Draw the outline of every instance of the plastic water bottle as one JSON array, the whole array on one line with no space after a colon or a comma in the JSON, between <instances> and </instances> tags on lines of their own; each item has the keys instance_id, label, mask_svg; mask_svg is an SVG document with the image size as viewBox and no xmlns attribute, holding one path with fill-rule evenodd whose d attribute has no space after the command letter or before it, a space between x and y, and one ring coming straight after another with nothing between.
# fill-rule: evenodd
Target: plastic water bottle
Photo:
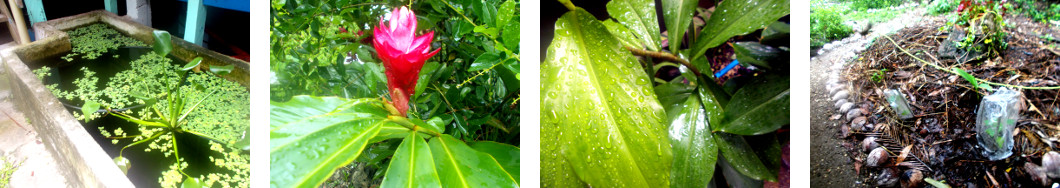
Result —
<instances>
[{"instance_id":1,"label":"plastic water bottle","mask_svg":"<svg viewBox=\"0 0 1060 188\"><path fill-rule=\"evenodd\" d=\"M884 91L885 97L889 104L891 108L899 118L904 119L909 119L913 117L913 115L907 100L901 93L896 90L892 89L888 89Z\"/></svg>"},{"instance_id":2,"label":"plastic water bottle","mask_svg":"<svg viewBox=\"0 0 1060 188\"><path fill-rule=\"evenodd\" d=\"M977 110L976 126L978 145L983 148L982 155L991 160L999 160L1007 158L1012 154L1013 144L1014 140L1012 134L1020 117L1020 113L1023 107L1022 102L1022 93L1018 91L1002 87L994 93L983 98Z\"/></svg>"}]
</instances>

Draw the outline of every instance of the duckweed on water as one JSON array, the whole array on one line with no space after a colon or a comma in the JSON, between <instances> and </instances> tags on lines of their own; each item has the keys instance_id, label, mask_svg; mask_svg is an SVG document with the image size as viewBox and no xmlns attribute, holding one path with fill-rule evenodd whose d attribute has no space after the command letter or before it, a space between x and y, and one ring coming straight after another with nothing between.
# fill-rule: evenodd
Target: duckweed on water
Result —
<instances>
[{"instance_id":1,"label":"duckweed on water","mask_svg":"<svg viewBox=\"0 0 1060 188\"><path fill-rule=\"evenodd\" d=\"M119 32L102 23L97 23L87 26L78 28L67 32L70 39L72 49L72 53L62 57L65 61L72 61L74 57L80 56L85 59L96 59L101 55L111 50L114 50L120 47L133 46L147 46L144 42L125 36Z\"/></svg>"}]
</instances>

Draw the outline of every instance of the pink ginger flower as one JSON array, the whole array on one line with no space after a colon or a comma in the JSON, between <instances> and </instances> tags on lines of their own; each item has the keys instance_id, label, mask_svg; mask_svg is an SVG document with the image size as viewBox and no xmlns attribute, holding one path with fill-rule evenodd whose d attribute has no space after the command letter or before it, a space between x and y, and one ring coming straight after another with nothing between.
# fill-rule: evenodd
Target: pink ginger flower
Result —
<instances>
[{"instance_id":1,"label":"pink ginger flower","mask_svg":"<svg viewBox=\"0 0 1060 188\"><path fill-rule=\"evenodd\" d=\"M415 86L421 69L425 61L436 54L439 50L430 51L431 42L433 38L433 31L418 37L414 36L417 26L416 15L405 6L392 10L388 25L384 23L384 19L380 17L380 25L374 29L374 37L373 44L385 67L392 103L401 115L405 116L409 107L408 102L410 97L415 95Z\"/></svg>"}]
</instances>

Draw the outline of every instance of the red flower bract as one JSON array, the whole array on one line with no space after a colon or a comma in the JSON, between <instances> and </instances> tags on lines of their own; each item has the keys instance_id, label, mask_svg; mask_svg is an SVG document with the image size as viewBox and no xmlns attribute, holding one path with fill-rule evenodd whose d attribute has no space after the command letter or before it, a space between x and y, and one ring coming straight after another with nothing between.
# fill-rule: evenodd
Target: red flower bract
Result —
<instances>
[{"instance_id":1,"label":"red flower bract","mask_svg":"<svg viewBox=\"0 0 1060 188\"><path fill-rule=\"evenodd\" d=\"M408 109L409 97L415 95L415 87L419 73L425 61L436 54L439 50L430 51L430 44L433 39L433 31L418 37L414 36L417 26L416 15L406 7L399 7L391 13L388 25L380 17L380 25L374 29L374 37L373 44L385 67L392 103L401 115L405 115Z\"/></svg>"}]
</instances>

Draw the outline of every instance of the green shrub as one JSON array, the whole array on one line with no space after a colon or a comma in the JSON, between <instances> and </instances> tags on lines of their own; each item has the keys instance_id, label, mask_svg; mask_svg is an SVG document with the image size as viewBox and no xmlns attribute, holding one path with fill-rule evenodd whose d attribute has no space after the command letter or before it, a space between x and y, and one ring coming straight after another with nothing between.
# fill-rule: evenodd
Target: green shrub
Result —
<instances>
[{"instance_id":1,"label":"green shrub","mask_svg":"<svg viewBox=\"0 0 1060 188\"><path fill-rule=\"evenodd\" d=\"M852 5L855 9L860 10L875 9L896 6L902 4L902 0L852 0Z\"/></svg>"},{"instance_id":2,"label":"green shrub","mask_svg":"<svg viewBox=\"0 0 1060 188\"><path fill-rule=\"evenodd\" d=\"M935 15L939 15L947 13L954 11L958 3L954 0L935 0L928 6L928 10L930 14Z\"/></svg>"},{"instance_id":3,"label":"green shrub","mask_svg":"<svg viewBox=\"0 0 1060 188\"><path fill-rule=\"evenodd\" d=\"M810 15L811 25L811 47L819 47L830 41L847 37L853 32L851 26L843 24L844 20L841 14L830 7L828 8L814 9Z\"/></svg>"}]
</instances>

